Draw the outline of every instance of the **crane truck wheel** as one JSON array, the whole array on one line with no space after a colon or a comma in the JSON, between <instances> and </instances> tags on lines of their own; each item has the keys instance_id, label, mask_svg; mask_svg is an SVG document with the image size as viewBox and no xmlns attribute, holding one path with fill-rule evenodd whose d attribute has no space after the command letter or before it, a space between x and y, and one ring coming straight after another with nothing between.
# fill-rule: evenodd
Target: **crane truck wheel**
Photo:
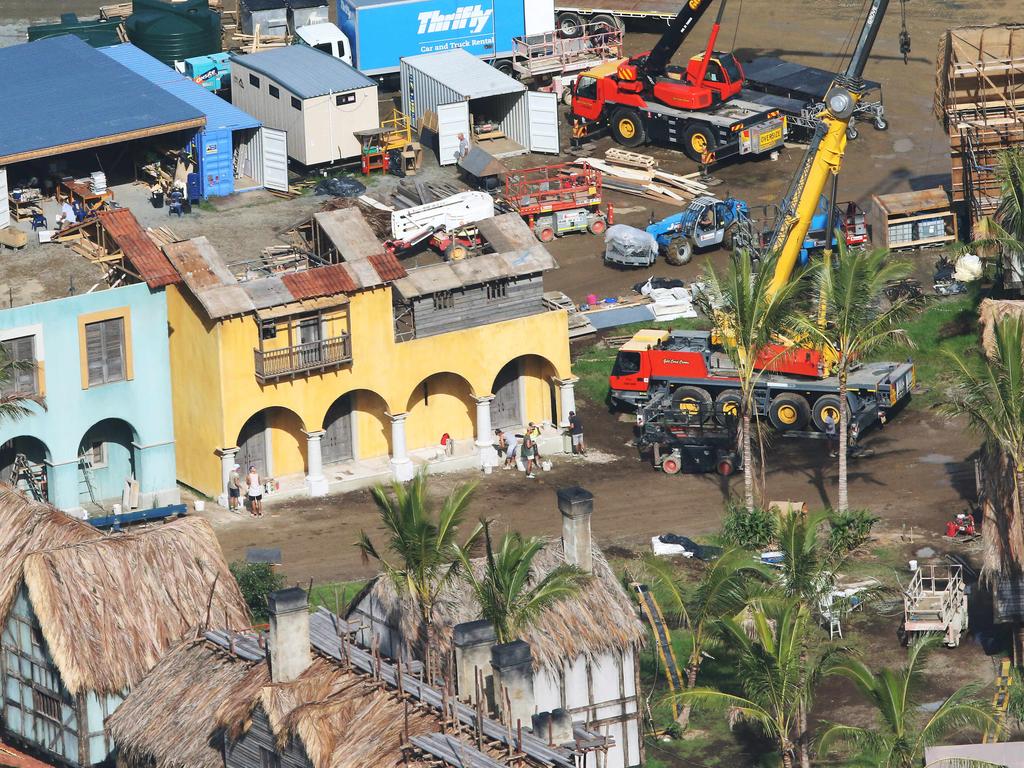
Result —
<instances>
[{"instance_id":1,"label":"crane truck wheel","mask_svg":"<svg viewBox=\"0 0 1024 768\"><path fill-rule=\"evenodd\" d=\"M783 393L778 395L771 401L768 413L770 420L775 428L781 431L794 430L799 430L806 426L810 415L810 408L805 398L801 395L790 393Z\"/></svg>"},{"instance_id":2,"label":"crane truck wheel","mask_svg":"<svg viewBox=\"0 0 1024 768\"><path fill-rule=\"evenodd\" d=\"M705 126L699 125L693 125L685 132L682 146L684 154L690 159L696 162L700 162L705 152L713 151L716 147L717 143L713 134L710 129Z\"/></svg>"},{"instance_id":3,"label":"crane truck wheel","mask_svg":"<svg viewBox=\"0 0 1024 768\"><path fill-rule=\"evenodd\" d=\"M815 428L821 432L825 432L825 417L830 414L837 425L840 420L840 401L838 396L829 394L819 397L814 403L812 410L812 422Z\"/></svg>"},{"instance_id":4,"label":"crane truck wheel","mask_svg":"<svg viewBox=\"0 0 1024 768\"><path fill-rule=\"evenodd\" d=\"M716 422L723 426L730 420L738 419L740 417L742 404L742 395L739 390L730 389L722 392L715 398L714 405L714 409Z\"/></svg>"},{"instance_id":5,"label":"crane truck wheel","mask_svg":"<svg viewBox=\"0 0 1024 768\"><path fill-rule=\"evenodd\" d=\"M612 113L610 123L612 135L616 142L631 148L638 147L646 142L646 131L643 123L637 112L631 109L620 107Z\"/></svg>"},{"instance_id":6,"label":"crane truck wheel","mask_svg":"<svg viewBox=\"0 0 1024 768\"><path fill-rule=\"evenodd\" d=\"M563 38L579 38L583 33L583 23L579 14L571 11L566 11L558 14L557 19L558 31Z\"/></svg>"},{"instance_id":7,"label":"crane truck wheel","mask_svg":"<svg viewBox=\"0 0 1024 768\"><path fill-rule=\"evenodd\" d=\"M674 266L683 266L691 261L693 253L693 246L687 238L681 238L668 245L665 252L666 262Z\"/></svg>"},{"instance_id":8,"label":"crane truck wheel","mask_svg":"<svg viewBox=\"0 0 1024 768\"><path fill-rule=\"evenodd\" d=\"M679 457L673 454L666 457L662 460L661 468L664 473L672 475L679 473L682 467L681 461Z\"/></svg>"},{"instance_id":9,"label":"crane truck wheel","mask_svg":"<svg viewBox=\"0 0 1024 768\"><path fill-rule=\"evenodd\" d=\"M689 386L682 386L674 390L672 397L673 406L681 412L689 415L698 416L702 412L708 412L712 406L712 399L710 394L705 390L699 387Z\"/></svg>"}]
</instances>

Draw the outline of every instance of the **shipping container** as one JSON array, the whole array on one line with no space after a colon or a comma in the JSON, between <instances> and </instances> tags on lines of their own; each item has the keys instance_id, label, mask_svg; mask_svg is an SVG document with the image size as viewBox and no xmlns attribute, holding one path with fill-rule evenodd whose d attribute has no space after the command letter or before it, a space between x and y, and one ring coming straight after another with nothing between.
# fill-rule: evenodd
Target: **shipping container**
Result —
<instances>
[{"instance_id":1,"label":"shipping container","mask_svg":"<svg viewBox=\"0 0 1024 768\"><path fill-rule=\"evenodd\" d=\"M459 157L460 133L495 157L504 157L533 152L559 154L559 125L556 94L531 92L522 84L461 49L402 58L400 80L403 111L414 124L423 124L437 136L435 148L440 165L454 165Z\"/></svg>"},{"instance_id":2,"label":"shipping container","mask_svg":"<svg viewBox=\"0 0 1024 768\"><path fill-rule=\"evenodd\" d=\"M476 57L492 61L504 71L511 72L512 38L547 32L554 28L553 0L494 0L490 3L474 0L338 0L338 24L345 34L353 50L353 64L366 75L382 75L397 72L403 57L460 49Z\"/></svg>"}]
</instances>

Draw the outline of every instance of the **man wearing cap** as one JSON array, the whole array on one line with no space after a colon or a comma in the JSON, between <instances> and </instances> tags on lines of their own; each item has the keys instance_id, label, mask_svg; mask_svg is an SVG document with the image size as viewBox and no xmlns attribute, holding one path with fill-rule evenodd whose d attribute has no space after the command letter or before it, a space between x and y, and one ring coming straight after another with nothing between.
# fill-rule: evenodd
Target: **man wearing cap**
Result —
<instances>
[{"instance_id":1,"label":"man wearing cap","mask_svg":"<svg viewBox=\"0 0 1024 768\"><path fill-rule=\"evenodd\" d=\"M236 514L240 512L241 484L241 480L239 472L241 466L236 463L232 467L228 481L228 507L230 511Z\"/></svg>"}]
</instances>

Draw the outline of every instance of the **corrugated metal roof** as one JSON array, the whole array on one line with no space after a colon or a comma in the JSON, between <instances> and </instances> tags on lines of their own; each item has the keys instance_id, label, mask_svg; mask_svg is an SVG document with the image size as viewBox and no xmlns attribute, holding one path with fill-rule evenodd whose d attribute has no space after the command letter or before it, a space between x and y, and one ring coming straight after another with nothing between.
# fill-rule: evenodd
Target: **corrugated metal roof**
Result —
<instances>
[{"instance_id":1,"label":"corrugated metal roof","mask_svg":"<svg viewBox=\"0 0 1024 768\"><path fill-rule=\"evenodd\" d=\"M170 244L164 247L165 254L211 319L217 319L251 312L255 308L251 299L229 271L219 254L203 235L191 240Z\"/></svg>"},{"instance_id":2,"label":"corrugated metal roof","mask_svg":"<svg viewBox=\"0 0 1024 768\"><path fill-rule=\"evenodd\" d=\"M299 300L314 298L340 293L346 293L354 291L359 287L345 268L343 264L336 264L283 275L282 280L294 299Z\"/></svg>"},{"instance_id":3,"label":"corrugated metal roof","mask_svg":"<svg viewBox=\"0 0 1024 768\"><path fill-rule=\"evenodd\" d=\"M64 35L0 49L0 69L4 74L3 129L0 133L0 164L94 146L141 132L156 133L201 126L206 122L202 112L118 63L73 35Z\"/></svg>"},{"instance_id":4,"label":"corrugated metal roof","mask_svg":"<svg viewBox=\"0 0 1024 768\"><path fill-rule=\"evenodd\" d=\"M261 309L284 305L294 301L291 293L280 277L272 276L246 281L240 284L250 297L256 309Z\"/></svg>"},{"instance_id":5,"label":"corrugated metal roof","mask_svg":"<svg viewBox=\"0 0 1024 768\"><path fill-rule=\"evenodd\" d=\"M360 210L353 207L315 213L313 219L341 256L347 261L354 261L382 253L384 249Z\"/></svg>"},{"instance_id":6,"label":"corrugated metal roof","mask_svg":"<svg viewBox=\"0 0 1024 768\"><path fill-rule=\"evenodd\" d=\"M181 278L170 262L143 230L132 212L124 207L112 210L103 211L98 214L99 223L114 241L137 272L150 288L157 288L179 282Z\"/></svg>"},{"instance_id":7,"label":"corrugated metal roof","mask_svg":"<svg viewBox=\"0 0 1024 768\"><path fill-rule=\"evenodd\" d=\"M105 55L206 115L206 130L220 129L238 130L260 127L260 121L229 103L130 43L98 49Z\"/></svg>"},{"instance_id":8,"label":"corrugated metal roof","mask_svg":"<svg viewBox=\"0 0 1024 768\"><path fill-rule=\"evenodd\" d=\"M530 248L538 244L536 237L530 228L518 213L507 213L476 222L477 227L481 235L492 247L497 252L504 252Z\"/></svg>"},{"instance_id":9,"label":"corrugated metal roof","mask_svg":"<svg viewBox=\"0 0 1024 768\"><path fill-rule=\"evenodd\" d=\"M534 242L529 249L471 257L460 261L429 265L409 270L407 277L394 281L394 288L407 299L484 283L503 278L533 274L557 268L557 263L541 244Z\"/></svg>"},{"instance_id":10,"label":"corrugated metal roof","mask_svg":"<svg viewBox=\"0 0 1024 768\"><path fill-rule=\"evenodd\" d=\"M304 45L290 45L253 54L232 54L231 61L268 77L301 99L315 98L322 95L376 86L376 83L346 63L323 52Z\"/></svg>"},{"instance_id":11,"label":"corrugated metal roof","mask_svg":"<svg viewBox=\"0 0 1024 768\"><path fill-rule=\"evenodd\" d=\"M368 259L383 282L390 282L401 278L407 276L407 271L395 257L394 255L386 252L372 256Z\"/></svg>"},{"instance_id":12,"label":"corrugated metal roof","mask_svg":"<svg viewBox=\"0 0 1024 768\"><path fill-rule=\"evenodd\" d=\"M473 99L503 94L516 93L526 90L526 86L462 49L455 49L406 57L402 59L403 63L452 89L465 99Z\"/></svg>"}]
</instances>

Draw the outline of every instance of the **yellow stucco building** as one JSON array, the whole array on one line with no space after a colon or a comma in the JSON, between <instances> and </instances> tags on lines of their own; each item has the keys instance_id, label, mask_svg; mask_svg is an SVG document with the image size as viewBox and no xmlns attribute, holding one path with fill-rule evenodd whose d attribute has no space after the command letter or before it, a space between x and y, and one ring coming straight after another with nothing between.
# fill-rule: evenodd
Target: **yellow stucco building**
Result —
<instances>
[{"instance_id":1,"label":"yellow stucco building","mask_svg":"<svg viewBox=\"0 0 1024 768\"><path fill-rule=\"evenodd\" d=\"M204 237L182 242L164 248L183 281L167 290L178 474L181 482L211 497L223 497L227 475L236 462L243 473L253 464L266 479L305 475L306 488L315 496L328 491L326 466L388 457L393 477L406 480L414 474L416 450L438 446L444 433L464 447L472 444L481 464L493 463L493 430L535 422L564 423L574 403L566 315L543 307L543 272L557 266L517 216L501 216L486 224L490 252L451 263L440 262L408 270L382 249L358 211L348 209L315 215L309 226L310 258L232 272Z\"/></svg>"}]
</instances>

